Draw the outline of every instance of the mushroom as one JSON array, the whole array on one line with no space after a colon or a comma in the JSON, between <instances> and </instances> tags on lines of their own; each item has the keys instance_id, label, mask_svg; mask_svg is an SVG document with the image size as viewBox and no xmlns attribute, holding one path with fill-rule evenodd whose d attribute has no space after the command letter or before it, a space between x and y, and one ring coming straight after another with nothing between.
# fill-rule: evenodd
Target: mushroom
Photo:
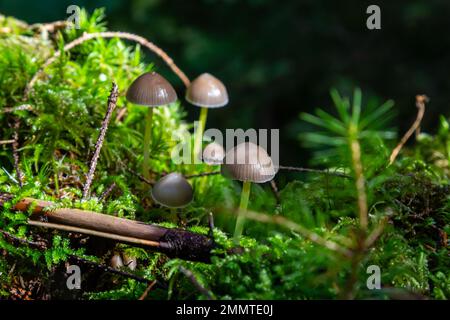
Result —
<instances>
[{"instance_id":1,"label":"mushroom","mask_svg":"<svg viewBox=\"0 0 450 320\"><path fill-rule=\"evenodd\" d=\"M136 257L128 255L129 254L123 254L123 262L125 266L127 266L130 270L134 271L136 269L137 265L137 261Z\"/></svg>"},{"instance_id":2,"label":"mushroom","mask_svg":"<svg viewBox=\"0 0 450 320\"><path fill-rule=\"evenodd\" d=\"M191 202L193 198L193 190L191 186L185 178L181 174L177 173L171 173L159 179L153 187L151 193L152 197L154 201L166 207L171 208L179 208L187 206Z\"/></svg>"},{"instance_id":3,"label":"mushroom","mask_svg":"<svg viewBox=\"0 0 450 320\"><path fill-rule=\"evenodd\" d=\"M177 100L177 95L174 89L167 80L156 72L148 72L143 74L133 81L128 90L126 96L127 100L135 104L149 107L146 117L144 140L143 174L145 178L149 178L149 157L151 137L153 112L153 107L164 106L172 103Z\"/></svg>"},{"instance_id":4,"label":"mushroom","mask_svg":"<svg viewBox=\"0 0 450 320\"><path fill-rule=\"evenodd\" d=\"M122 258L121 258L120 254L116 253L111 257L110 264L112 268L117 269L118 269L124 266Z\"/></svg>"},{"instance_id":5,"label":"mushroom","mask_svg":"<svg viewBox=\"0 0 450 320\"><path fill-rule=\"evenodd\" d=\"M243 230L245 219L244 214L247 209L251 186L251 182L258 183L263 183L272 180L275 176L277 171L270 157L267 153L265 149L251 142L245 142L237 145L226 153L221 169L221 174L234 180L243 181L243 185L238 215L234 233L234 242L238 243Z\"/></svg>"},{"instance_id":6,"label":"mushroom","mask_svg":"<svg viewBox=\"0 0 450 320\"><path fill-rule=\"evenodd\" d=\"M218 165L222 164L224 156L225 156L225 152L223 148L219 143L214 142L209 144L205 147L203 151L203 155L202 159L206 164L211 165Z\"/></svg>"},{"instance_id":7,"label":"mushroom","mask_svg":"<svg viewBox=\"0 0 450 320\"><path fill-rule=\"evenodd\" d=\"M208 108L218 108L223 107L229 103L228 94L225 86L220 80L208 73L203 73L192 81L186 92L186 100L193 105L201 107L198 130L197 131L194 143L194 148L192 156L192 160L197 157L201 150L202 138L205 127L207 116Z\"/></svg>"}]
</instances>

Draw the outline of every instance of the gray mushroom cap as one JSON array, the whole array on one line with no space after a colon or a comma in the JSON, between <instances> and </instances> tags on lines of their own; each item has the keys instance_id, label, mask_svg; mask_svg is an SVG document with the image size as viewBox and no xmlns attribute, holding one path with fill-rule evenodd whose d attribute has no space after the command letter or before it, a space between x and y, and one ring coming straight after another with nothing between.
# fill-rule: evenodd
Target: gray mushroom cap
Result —
<instances>
[{"instance_id":1,"label":"gray mushroom cap","mask_svg":"<svg viewBox=\"0 0 450 320\"><path fill-rule=\"evenodd\" d=\"M155 72L148 72L143 74L133 81L128 90L126 96L127 100L135 104L152 107L161 106L173 103L177 100L177 95L171 84L162 76Z\"/></svg>"},{"instance_id":2,"label":"gray mushroom cap","mask_svg":"<svg viewBox=\"0 0 450 320\"><path fill-rule=\"evenodd\" d=\"M227 91L225 86L220 80L208 73L203 73L192 81L186 92L186 100L190 103L194 105L199 107L212 108L217 108L225 106L229 100Z\"/></svg>"},{"instance_id":3,"label":"gray mushroom cap","mask_svg":"<svg viewBox=\"0 0 450 320\"><path fill-rule=\"evenodd\" d=\"M112 268L118 269L124 266L123 261L120 255L121 254L116 253L111 257L110 264Z\"/></svg>"},{"instance_id":4,"label":"gray mushroom cap","mask_svg":"<svg viewBox=\"0 0 450 320\"><path fill-rule=\"evenodd\" d=\"M222 146L218 143L214 142L209 144L204 148L202 155L203 155L203 162L204 162L209 165L217 165L222 164L223 160L225 156L225 151Z\"/></svg>"},{"instance_id":5,"label":"gray mushroom cap","mask_svg":"<svg viewBox=\"0 0 450 320\"><path fill-rule=\"evenodd\" d=\"M159 180L153 187L151 193L152 197L155 201L161 205L171 208L178 208L187 206L191 202L193 198L193 190L191 186L187 181L181 174L177 173L170 173Z\"/></svg>"},{"instance_id":6,"label":"gray mushroom cap","mask_svg":"<svg viewBox=\"0 0 450 320\"><path fill-rule=\"evenodd\" d=\"M246 142L238 145L227 152L221 167L221 174L234 180L247 181L258 183L263 183L272 180L278 171L273 164L272 160L264 148L250 142Z\"/></svg>"}]
</instances>

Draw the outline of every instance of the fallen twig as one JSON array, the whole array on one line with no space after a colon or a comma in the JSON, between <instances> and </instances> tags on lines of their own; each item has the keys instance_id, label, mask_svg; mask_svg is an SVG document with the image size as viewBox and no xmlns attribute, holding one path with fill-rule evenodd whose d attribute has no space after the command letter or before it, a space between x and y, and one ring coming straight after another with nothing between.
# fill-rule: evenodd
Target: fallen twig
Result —
<instances>
[{"instance_id":1,"label":"fallen twig","mask_svg":"<svg viewBox=\"0 0 450 320\"><path fill-rule=\"evenodd\" d=\"M46 243L42 241L36 242L21 238L15 236L10 233L0 229L0 233L4 235L11 243L18 243L24 245L28 245L28 246L42 250L47 248L48 247L47 243Z\"/></svg>"},{"instance_id":2,"label":"fallen twig","mask_svg":"<svg viewBox=\"0 0 450 320\"><path fill-rule=\"evenodd\" d=\"M157 282L156 280L153 281L149 283L149 284L143 293L139 298L138 300L144 300L147 296L150 291Z\"/></svg>"},{"instance_id":3,"label":"fallen twig","mask_svg":"<svg viewBox=\"0 0 450 320\"><path fill-rule=\"evenodd\" d=\"M114 189L116 187L116 183L114 182L99 196L99 200L103 200L107 198Z\"/></svg>"},{"instance_id":4,"label":"fallen twig","mask_svg":"<svg viewBox=\"0 0 450 320\"><path fill-rule=\"evenodd\" d=\"M214 171L212 172L205 172L196 174L186 175L185 176L186 179L196 178L208 176L217 175L222 173L219 171Z\"/></svg>"},{"instance_id":5,"label":"fallen twig","mask_svg":"<svg viewBox=\"0 0 450 320\"><path fill-rule=\"evenodd\" d=\"M189 260L208 262L210 261L211 250L213 249L213 242L209 237L189 231L174 228L172 229L114 216L85 210L66 208L62 208L52 209L56 205L52 202L28 198L24 198L14 204L11 210L26 212L30 213L30 224L61 229L66 231L90 234L138 245L146 246L154 250L176 257ZM13 196L8 193L0 193L0 208L7 202L12 200ZM47 224L35 220L45 219L51 224Z\"/></svg>"},{"instance_id":6,"label":"fallen twig","mask_svg":"<svg viewBox=\"0 0 450 320\"><path fill-rule=\"evenodd\" d=\"M179 267L179 268L182 273L186 276L198 291L202 294L209 300L215 300L215 299L211 292L202 285L191 271L187 269L182 266Z\"/></svg>"},{"instance_id":7,"label":"fallen twig","mask_svg":"<svg viewBox=\"0 0 450 320\"><path fill-rule=\"evenodd\" d=\"M142 245L152 247L156 247L156 248L160 247L161 243L159 242L147 240L132 237L122 236L120 235L83 228L67 225L58 224L36 221L32 220L28 220L28 224L34 226L55 229L70 232L81 233L99 237L110 239L117 241L122 242L138 245Z\"/></svg>"},{"instance_id":8,"label":"fallen twig","mask_svg":"<svg viewBox=\"0 0 450 320\"><path fill-rule=\"evenodd\" d=\"M396 147L392 152L390 156L389 165L393 163L400 152L404 145L415 131L417 135L418 134L418 130L419 128L425 112L425 105L429 100L429 98L425 95L417 95L416 98L416 106L418 109L418 111L416 119L413 124L405 134L402 138L399 143Z\"/></svg>"},{"instance_id":9,"label":"fallen twig","mask_svg":"<svg viewBox=\"0 0 450 320\"><path fill-rule=\"evenodd\" d=\"M92 157L89 171L86 177L86 182L83 189L83 194L82 199L86 199L88 197L89 191L94 175L97 163L104 140L112 114L116 106L117 102L118 93L118 89L117 84L113 83L108 100L108 104L107 111L101 126L100 133L95 146L95 150Z\"/></svg>"},{"instance_id":10,"label":"fallen twig","mask_svg":"<svg viewBox=\"0 0 450 320\"><path fill-rule=\"evenodd\" d=\"M20 163L18 150L19 148L19 134L20 122L19 118L16 118L13 127L14 128L13 139L12 147L13 151L14 165L19 185L21 188L23 185L23 178L22 173L20 169Z\"/></svg>"},{"instance_id":11,"label":"fallen twig","mask_svg":"<svg viewBox=\"0 0 450 320\"><path fill-rule=\"evenodd\" d=\"M10 144L14 143L15 140L13 139L9 140L0 140L0 145L6 144Z\"/></svg>"},{"instance_id":12,"label":"fallen twig","mask_svg":"<svg viewBox=\"0 0 450 320\"><path fill-rule=\"evenodd\" d=\"M162 59L181 80L187 88L191 82L185 74L162 49L146 39L140 36L134 34L123 32L99 32L97 33L85 33L80 37L65 45L62 51L66 52L75 47L89 40L97 38L118 38L130 40L138 43L152 51ZM61 55L61 51L56 51L51 57L46 60L27 85L24 92L24 96L25 100L28 99L30 93L40 75L44 73L45 68L52 64Z\"/></svg>"},{"instance_id":13,"label":"fallen twig","mask_svg":"<svg viewBox=\"0 0 450 320\"><path fill-rule=\"evenodd\" d=\"M33 109L31 105L29 104L25 104L14 107L6 108L5 108L1 110L0 109L0 113L12 113L16 111L25 110L31 110Z\"/></svg>"},{"instance_id":14,"label":"fallen twig","mask_svg":"<svg viewBox=\"0 0 450 320\"><path fill-rule=\"evenodd\" d=\"M275 197L277 205L278 204L282 203L281 202L280 194L276 183L275 180L271 180L270 183L271 189Z\"/></svg>"},{"instance_id":15,"label":"fallen twig","mask_svg":"<svg viewBox=\"0 0 450 320\"><path fill-rule=\"evenodd\" d=\"M134 175L140 180L145 183L149 184L150 185L154 185L156 182L154 180L150 180L141 175L133 170L127 167L125 167L125 169Z\"/></svg>"},{"instance_id":16,"label":"fallen twig","mask_svg":"<svg viewBox=\"0 0 450 320\"><path fill-rule=\"evenodd\" d=\"M63 20L61 21L56 21L48 23L38 23L30 25L29 28L33 30L37 30L41 32L44 31L51 33L53 33L70 25L69 21Z\"/></svg>"},{"instance_id":17,"label":"fallen twig","mask_svg":"<svg viewBox=\"0 0 450 320\"><path fill-rule=\"evenodd\" d=\"M326 170L315 169L299 167L287 166L279 166L278 169L283 170L291 171L304 172L320 173L321 174L332 175L340 177L349 178L351 178L352 177L343 173Z\"/></svg>"}]
</instances>

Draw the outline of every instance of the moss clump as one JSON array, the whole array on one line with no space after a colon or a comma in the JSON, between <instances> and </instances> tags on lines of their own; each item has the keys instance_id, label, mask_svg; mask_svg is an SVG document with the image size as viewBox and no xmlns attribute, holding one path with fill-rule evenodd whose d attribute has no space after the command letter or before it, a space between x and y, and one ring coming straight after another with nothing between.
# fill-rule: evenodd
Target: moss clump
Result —
<instances>
[{"instance_id":1,"label":"moss clump","mask_svg":"<svg viewBox=\"0 0 450 320\"><path fill-rule=\"evenodd\" d=\"M0 137L7 140L14 135L14 123L19 120L20 169L23 173L23 187L19 187L11 144L0 144L0 191L12 194L0 211L0 245L0 294L2 298L19 299L135 299L141 296L148 284L88 265L83 265L82 291L68 291L64 262L77 263L76 257L105 265L116 251L137 257L137 270L121 269L138 277L159 281L147 297L155 299L202 299L206 298L180 270L180 265L192 271L197 281L219 299L301 299L353 297L369 298L428 297L447 300L450 295L448 240L450 203L448 199L450 134L447 121L442 117L439 132L434 136L422 134L416 144L403 152L403 156L393 166L386 166L397 134L387 126L393 110L393 102L361 108L361 93L356 89L353 102L332 91L337 116L320 109L316 115L302 115L303 119L320 129L302 133L301 138L304 145L314 148L315 156L310 164L328 168L325 172L289 176L290 181L281 185L279 205L269 186L253 186L248 209L255 212L266 222L249 223L238 248L230 238L240 186L218 175L206 177L200 189L194 179L195 199L181 214L187 230L208 234L207 215L211 210L216 214L214 236L217 245L210 263L192 262L97 238L32 228L26 224L28 214L11 211L12 205L24 197L54 201L56 207L74 207L174 227L173 223L167 222L168 210L154 205L143 190L141 181L134 173L141 169L145 108L128 104L124 96L125 90L137 75L156 68L143 63L139 46L132 47L117 39L94 39L62 54L35 86L28 99L24 101L24 89L46 58L85 32L105 31L103 12L98 10L89 16L83 10L80 29L62 29L57 32L39 32L12 18L0 17ZM185 109L177 102L167 107L155 109L150 165L152 169L151 179L157 179L166 172L192 174L207 171L204 165L189 166L173 164L169 153L177 142L174 137L193 127L184 121ZM112 80L118 84L120 95L101 153L89 200L80 202L85 175L103 117ZM362 192L354 183L359 174L355 168L355 145L360 146L368 219L367 233L362 233L358 213ZM366 289L367 267L375 264L381 268L382 289L374 291ZM365 236L377 231L383 221L387 221L376 240L366 247L359 248ZM347 255L326 246L329 242L352 253ZM31 104L31 110L10 110L21 104ZM46 244L38 249L17 239ZM107 197L100 196L115 183ZM13 242L5 233L17 238Z\"/></svg>"}]
</instances>

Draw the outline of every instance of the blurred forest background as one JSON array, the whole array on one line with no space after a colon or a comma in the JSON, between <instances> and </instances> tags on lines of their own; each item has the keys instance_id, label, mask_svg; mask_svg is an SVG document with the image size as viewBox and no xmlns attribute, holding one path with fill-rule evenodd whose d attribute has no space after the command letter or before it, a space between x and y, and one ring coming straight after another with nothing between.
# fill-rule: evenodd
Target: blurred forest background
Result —
<instances>
[{"instance_id":1,"label":"blurred forest background","mask_svg":"<svg viewBox=\"0 0 450 320\"><path fill-rule=\"evenodd\" d=\"M160 0L55 0L0 0L0 12L33 23L67 19L66 8L73 3L90 11L104 6L109 29L136 33L149 39L166 50L191 79L203 72L209 72L222 79L228 88L231 101L229 107L209 113L208 127L225 128L279 128L281 135L281 164L308 165L309 153L300 146L299 135L305 128L298 116L301 111L310 112L317 107L333 110L329 91L332 86L349 95L354 86L361 87L366 96L381 101L392 98L396 104L397 116L394 124L402 133L411 125L416 114L414 102L416 93L426 93L431 99L423 124L424 131L433 132L441 114L448 115L450 95L450 37L447 33L450 28L450 2L445 0L413 1L368 1L270 0L202 0L190 1ZM369 4L378 4L381 8L382 30L367 30L366 25L366 9ZM181 96L183 91L182 85L158 59L146 53L149 62L155 61L159 71L173 83ZM184 102L189 111L189 120L198 118L198 109L193 110Z\"/></svg>"}]
</instances>

